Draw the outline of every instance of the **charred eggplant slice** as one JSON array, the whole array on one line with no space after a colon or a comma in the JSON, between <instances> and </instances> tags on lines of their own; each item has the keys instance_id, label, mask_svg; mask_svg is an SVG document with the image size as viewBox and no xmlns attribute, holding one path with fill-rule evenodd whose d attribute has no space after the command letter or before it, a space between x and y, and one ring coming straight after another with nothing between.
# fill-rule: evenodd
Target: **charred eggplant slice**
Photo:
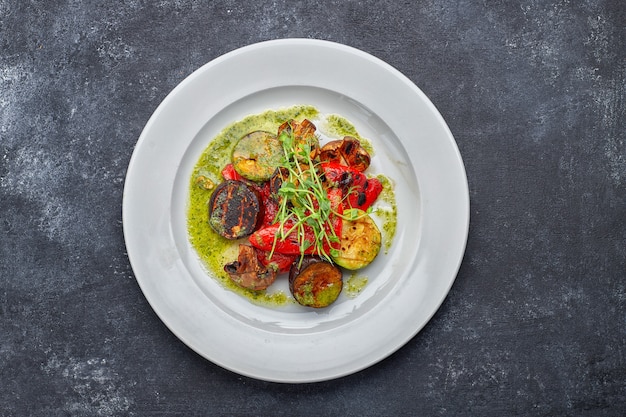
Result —
<instances>
[{"instance_id":1,"label":"charred eggplant slice","mask_svg":"<svg viewBox=\"0 0 626 417\"><path fill-rule=\"evenodd\" d=\"M243 177L251 181L260 182L268 180L280 165L283 155L283 148L276 136L268 132L262 131L254 131L244 136L238 141L233 150L232 157L232 163L235 170Z\"/></svg>"},{"instance_id":2,"label":"charred eggplant slice","mask_svg":"<svg viewBox=\"0 0 626 417\"><path fill-rule=\"evenodd\" d=\"M228 274L231 280L237 285L243 288L256 291L265 289L271 285L275 280L278 273L276 268L264 266L259 260L257 252L253 247L246 245L239 245L239 253L237 261L232 262L225 265L224 269Z\"/></svg>"},{"instance_id":3,"label":"charred eggplant slice","mask_svg":"<svg viewBox=\"0 0 626 417\"><path fill-rule=\"evenodd\" d=\"M299 262L295 262L290 270L289 277L289 287L292 294L298 303L305 306L316 308L326 307L333 303L338 298L343 286L342 273L340 269L332 264L317 257L309 256L303 259L301 264L298 266Z\"/></svg>"},{"instance_id":4,"label":"charred eggplant slice","mask_svg":"<svg viewBox=\"0 0 626 417\"><path fill-rule=\"evenodd\" d=\"M261 200L256 190L242 181L228 180L220 184L215 190L211 196L209 203L209 222L212 228L220 235L228 239L237 239L248 236L254 232L260 221L261 217Z\"/></svg>"}]
</instances>

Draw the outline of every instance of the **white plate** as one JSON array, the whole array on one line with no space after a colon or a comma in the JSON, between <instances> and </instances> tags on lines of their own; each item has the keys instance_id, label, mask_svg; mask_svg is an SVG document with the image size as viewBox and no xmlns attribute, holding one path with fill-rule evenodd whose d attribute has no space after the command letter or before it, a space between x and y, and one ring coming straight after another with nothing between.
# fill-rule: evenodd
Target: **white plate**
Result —
<instances>
[{"instance_id":1,"label":"white plate","mask_svg":"<svg viewBox=\"0 0 626 417\"><path fill-rule=\"evenodd\" d=\"M128 168L123 201L123 225L128 254L139 285L154 310L177 337L202 356L227 369L253 378L282 382L311 382L335 378L359 371L390 355L417 334L439 308L455 279L465 248L469 224L469 195L464 166L452 134L433 104L411 81L383 61L351 47L320 40L290 39L259 43L230 52L206 64L181 82L158 107L140 135ZM208 276L187 239L185 211L191 170L208 142L225 126L250 114L298 104L315 105L323 114L336 113L350 120L363 136L370 139L376 151L372 167L395 180L398 211L398 230L389 254L379 256L366 272L370 282L357 298L343 297L329 308L316 310L300 307L272 308L255 305L247 299L225 289Z\"/></svg>"}]
</instances>

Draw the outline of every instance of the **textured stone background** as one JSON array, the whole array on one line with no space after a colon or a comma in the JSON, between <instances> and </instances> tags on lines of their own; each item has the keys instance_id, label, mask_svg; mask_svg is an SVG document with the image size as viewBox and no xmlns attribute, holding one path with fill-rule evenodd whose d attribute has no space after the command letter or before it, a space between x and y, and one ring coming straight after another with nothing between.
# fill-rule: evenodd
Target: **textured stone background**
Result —
<instances>
[{"instance_id":1,"label":"textured stone background","mask_svg":"<svg viewBox=\"0 0 626 417\"><path fill-rule=\"evenodd\" d=\"M619 1L478 0L259 2L170 0L152 1L0 0L0 416L291 415L377 416L382 415L500 416L511 415L623 416L626 410L626 5ZM449 296L428 326L396 354L365 371L335 381L306 385L283 385L261 382L232 374L199 357L174 337L158 319L139 290L125 253L121 217L121 201L127 165L138 136L153 111L170 90L199 66L224 53L257 41L288 37L309 37L341 42L364 50L390 63L410 78L431 98L451 127L465 161L471 194L471 228L464 262Z\"/></svg>"}]
</instances>

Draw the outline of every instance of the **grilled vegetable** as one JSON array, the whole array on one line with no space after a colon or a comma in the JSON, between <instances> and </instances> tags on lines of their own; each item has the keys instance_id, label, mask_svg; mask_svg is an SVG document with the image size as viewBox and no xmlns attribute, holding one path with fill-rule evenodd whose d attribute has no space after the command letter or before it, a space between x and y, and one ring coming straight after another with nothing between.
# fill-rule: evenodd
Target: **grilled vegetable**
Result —
<instances>
[{"instance_id":1,"label":"grilled vegetable","mask_svg":"<svg viewBox=\"0 0 626 417\"><path fill-rule=\"evenodd\" d=\"M382 184L378 178L368 178L363 174L354 177L352 190L349 194L348 199L348 205L350 208L359 209L365 211L376 201L383 189Z\"/></svg>"},{"instance_id":2,"label":"grilled vegetable","mask_svg":"<svg viewBox=\"0 0 626 417\"><path fill-rule=\"evenodd\" d=\"M256 248L262 250L269 252L273 251L277 253L292 255L305 254L312 254L316 252L317 248L314 244L316 240L316 236L314 230L308 225L302 225L301 229L294 225L294 221L288 221L283 225L276 223L261 228L254 232L249 238L250 244ZM307 247L302 247L304 243ZM325 248L330 248L326 244Z\"/></svg>"},{"instance_id":3,"label":"grilled vegetable","mask_svg":"<svg viewBox=\"0 0 626 417\"><path fill-rule=\"evenodd\" d=\"M238 141L233 150L232 157L232 163L235 170L243 177L249 180L260 182L267 180L271 177L275 170L280 166L283 155L283 148L276 136L268 132L262 131L254 131L244 136Z\"/></svg>"},{"instance_id":4,"label":"grilled vegetable","mask_svg":"<svg viewBox=\"0 0 626 417\"><path fill-rule=\"evenodd\" d=\"M291 120L283 123L278 129L278 137L289 138L294 140L292 145L299 160L306 161L306 151L303 156L298 155L306 150L309 150L308 158L315 159L318 155L320 149L319 146L319 140L315 134L316 128L314 124L306 119L299 123L295 120Z\"/></svg>"},{"instance_id":5,"label":"grilled vegetable","mask_svg":"<svg viewBox=\"0 0 626 417\"><path fill-rule=\"evenodd\" d=\"M278 271L272 266L266 267L259 261L257 252L253 247L245 245L239 245L239 251L238 260L225 265L224 268L233 282L240 287L252 290L261 290L265 289L275 281Z\"/></svg>"},{"instance_id":6,"label":"grilled vegetable","mask_svg":"<svg viewBox=\"0 0 626 417\"><path fill-rule=\"evenodd\" d=\"M267 267L276 269L280 273L285 273L289 271L294 262L298 259L298 255L293 255L283 254L276 252L273 253L255 248L260 262Z\"/></svg>"},{"instance_id":7,"label":"grilled vegetable","mask_svg":"<svg viewBox=\"0 0 626 417\"><path fill-rule=\"evenodd\" d=\"M234 168L231 162L230 164L228 164L222 169L221 174L224 180L234 180L241 181L245 179L234 169Z\"/></svg>"},{"instance_id":8,"label":"grilled vegetable","mask_svg":"<svg viewBox=\"0 0 626 417\"><path fill-rule=\"evenodd\" d=\"M383 187L381 182L376 178L368 178L365 174L350 167L334 163L324 163L320 165L322 171L328 187L333 187L341 189L344 196L348 196L344 204L346 209L351 208L359 209L365 211L375 202L382 191Z\"/></svg>"},{"instance_id":9,"label":"grilled vegetable","mask_svg":"<svg viewBox=\"0 0 626 417\"><path fill-rule=\"evenodd\" d=\"M340 248L332 257L334 262L347 269L354 270L362 268L371 263L378 254L381 246L381 234L376 224L367 213L357 209L350 209L343 213L347 218L343 219L342 227Z\"/></svg>"},{"instance_id":10,"label":"grilled vegetable","mask_svg":"<svg viewBox=\"0 0 626 417\"><path fill-rule=\"evenodd\" d=\"M209 203L209 222L212 228L220 235L228 239L237 239L248 236L254 232L260 222L261 216L261 202L260 197L256 190L243 182L232 180L227 180L220 184L215 190L211 196Z\"/></svg>"},{"instance_id":11,"label":"grilled vegetable","mask_svg":"<svg viewBox=\"0 0 626 417\"><path fill-rule=\"evenodd\" d=\"M293 220L288 220L284 224L276 223L265 225L257 229L249 238L250 244L256 248L264 251L289 255L305 254L310 255L314 254L321 255L327 254L332 250L339 247L339 243L337 238L333 239L332 237L338 236L342 228L342 218L334 214L329 217L327 222L322 226L320 230L315 230L310 224L303 224L299 225L295 224ZM342 212L340 207L338 211Z\"/></svg>"},{"instance_id":12,"label":"grilled vegetable","mask_svg":"<svg viewBox=\"0 0 626 417\"><path fill-rule=\"evenodd\" d=\"M320 149L320 160L323 162L330 162L348 166L360 172L364 171L369 167L371 159L369 154L361 145L359 140L350 136L345 136L343 140L335 140L327 143Z\"/></svg>"},{"instance_id":13,"label":"grilled vegetable","mask_svg":"<svg viewBox=\"0 0 626 417\"><path fill-rule=\"evenodd\" d=\"M297 261L292 267L289 274L289 287L292 294L298 303L302 305L317 308L326 307L334 302L338 297L342 289L343 283L341 270L333 265L316 257L305 257L299 266Z\"/></svg>"}]
</instances>

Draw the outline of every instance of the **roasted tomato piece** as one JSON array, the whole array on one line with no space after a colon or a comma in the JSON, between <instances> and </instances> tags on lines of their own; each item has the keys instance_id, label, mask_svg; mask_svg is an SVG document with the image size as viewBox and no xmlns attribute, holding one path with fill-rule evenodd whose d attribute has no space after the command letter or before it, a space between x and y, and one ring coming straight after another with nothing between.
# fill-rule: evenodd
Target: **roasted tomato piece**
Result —
<instances>
[{"instance_id":1,"label":"roasted tomato piece","mask_svg":"<svg viewBox=\"0 0 626 417\"><path fill-rule=\"evenodd\" d=\"M224 269L228 274L231 280L237 285L243 288L256 291L265 289L271 285L276 279L278 272L275 268L271 266L267 267L260 262L258 258L257 252L253 247L246 245L239 245L239 253L237 261L232 262L225 265Z\"/></svg>"}]
</instances>

